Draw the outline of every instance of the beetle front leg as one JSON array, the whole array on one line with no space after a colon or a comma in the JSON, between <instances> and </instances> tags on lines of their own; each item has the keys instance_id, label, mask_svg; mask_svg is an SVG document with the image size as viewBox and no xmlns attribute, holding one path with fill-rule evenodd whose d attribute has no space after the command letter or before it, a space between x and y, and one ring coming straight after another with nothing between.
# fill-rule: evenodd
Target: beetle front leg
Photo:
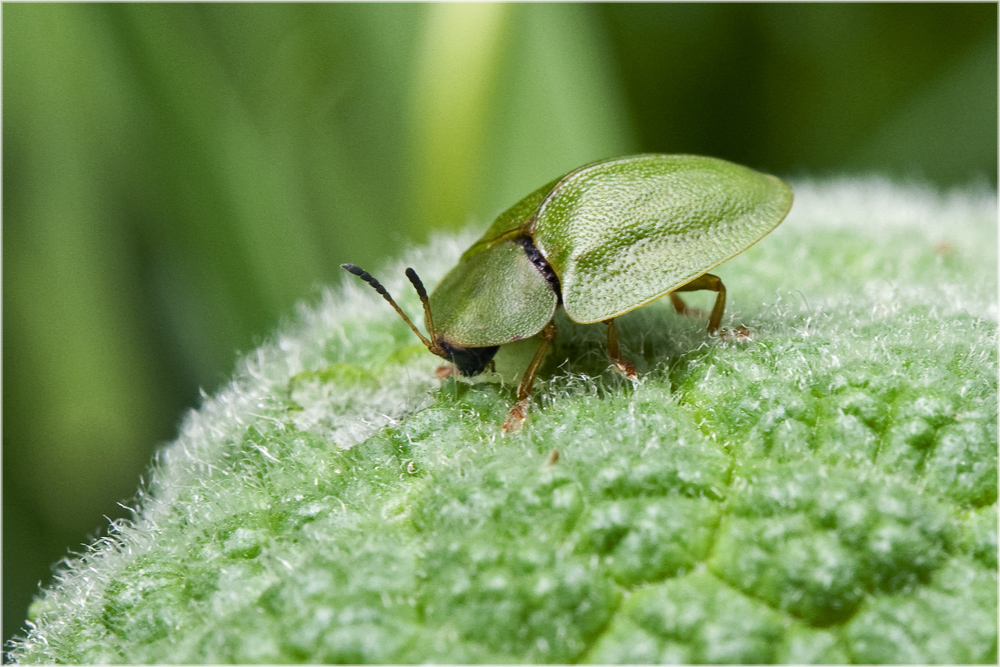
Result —
<instances>
[{"instance_id":1,"label":"beetle front leg","mask_svg":"<svg viewBox=\"0 0 1000 667\"><path fill-rule=\"evenodd\" d=\"M705 274L676 289L675 292L706 290L717 292L716 301L710 316L707 331L713 335L718 330L724 311L726 295L726 289L720 278L711 274ZM686 313L688 309L680 298L671 293L671 299L675 308L680 312Z\"/></svg>"},{"instance_id":2,"label":"beetle front leg","mask_svg":"<svg viewBox=\"0 0 1000 667\"><path fill-rule=\"evenodd\" d=\"M615 369L627 378L632 381L636 380L637 376L634 366L622 357L619 347L615 323L613 318L603 322L607 325L608 341L608 346L607 353Z\"/></svg>"},{"instance_id":3,"label":"beetle front leg","mask_svg":"<svg viewBox=\"0 0 1000 667\"><path fill-rule=\"evenodd\" d=\"M517 401L510 411L502 426L504 433L519 431L525 420L529 404L529 399L535 377L547 350L557 331L554 321L550 321L542 330L542 341L518 386Z\"/></svg>"}]
</instances>

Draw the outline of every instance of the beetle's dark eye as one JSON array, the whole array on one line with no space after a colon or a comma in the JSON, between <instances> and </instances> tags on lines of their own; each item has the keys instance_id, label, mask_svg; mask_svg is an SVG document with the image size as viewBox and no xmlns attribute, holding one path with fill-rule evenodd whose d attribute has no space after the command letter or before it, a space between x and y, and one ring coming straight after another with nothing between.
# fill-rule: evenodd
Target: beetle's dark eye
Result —
<instances>
[{"instance_id":1,"label":"beetle's dark eye","mask_svg":"<svg viewBox=\"0 0 1000 667\"><path fill-rule=\"evenodd\" d=\"M451 362L455 364L460 374L467 377L478 375L483 372L486 366L491 362L500 346L470 348L452 345L444 341L438 341L438 345L444 350Z\"/></svg>"}]
</instances>

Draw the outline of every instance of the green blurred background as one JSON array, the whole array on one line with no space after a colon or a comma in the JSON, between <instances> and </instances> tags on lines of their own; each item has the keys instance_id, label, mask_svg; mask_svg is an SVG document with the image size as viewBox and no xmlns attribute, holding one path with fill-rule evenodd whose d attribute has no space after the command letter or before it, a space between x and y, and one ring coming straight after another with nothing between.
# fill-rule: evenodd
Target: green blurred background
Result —
<instances>
[{"instance_id":1,"label":"green blurred background","mask_svg":"<svg viewBox=\"0 0 1000 667\"><path fill-rule=\"evenodd\" d=\"M156 446L172 438L186 410L224 383L240 351L249 351L293 313L295 303L342 279L338 264L348 260L370 268L435 230L484 225L500 210L547 180L589 160L637 152L691 152L723 157L792 178L877 172L943 187L973 183L997 187L997 4L617 4L433 5L411 4L7 4L3 11L3 638L20 628L37 583L50 581L53 564L105 529L107 518L122 517Z\"/></svg>"}]
</instances>

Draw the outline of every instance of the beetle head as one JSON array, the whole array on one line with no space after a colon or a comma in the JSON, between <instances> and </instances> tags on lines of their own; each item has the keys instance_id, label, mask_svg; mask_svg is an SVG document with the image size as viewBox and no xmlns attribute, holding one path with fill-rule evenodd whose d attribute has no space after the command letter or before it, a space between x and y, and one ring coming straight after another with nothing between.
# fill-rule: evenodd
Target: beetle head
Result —
<instances>
[{"instance_id":1,"label":"beetle head","mask_svg":"<svg viewBox=\"0 0 1000 667\"><path fill-rule=\"evenodd\" d=\"M493 358L500 346L480 347L471 348L453 345L442 340L437 343L445 351L447 359L454 363L461 375L469 377L482 373L492 362Z\"/></svg>"},{"instance_id":2,"label":"beetle head","mask_svg":"<svg viewBox=\"0 0 1000 667\"><path fill-rule=\"evenodd\" d=\"M451 344L437 337L434 327L427 293L420 279L412 268L407 268L405 274L417 292L423 306L426 326L429 336L425 337L396 303L384 287L367 272L352 264L341 264L342 268L362 279L380 294L398 313L428 349L432 353L454 363L462 376L473 376L482 372L490 363L499 346L489 347L469 348Z\"/></svg>"}]
</instances>

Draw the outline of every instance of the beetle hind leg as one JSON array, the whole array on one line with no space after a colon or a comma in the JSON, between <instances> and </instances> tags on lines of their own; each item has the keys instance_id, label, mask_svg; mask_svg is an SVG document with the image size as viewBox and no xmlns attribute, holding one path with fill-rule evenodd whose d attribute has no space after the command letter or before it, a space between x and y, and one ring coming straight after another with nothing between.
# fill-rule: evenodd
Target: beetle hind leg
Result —
<instances>
[{"instance_id":1,"label":"beetle hind leg","mask_svg":"<svg viewBox=\"0 0 1000 667\"><path fill-rule=\"evenodd\" d=\"M686 317L699 318L705 315L705 312L699 308L688 306L686 302L679 296L675 292L671 292L668 296L675 311L678 314Z\"/></svg>"},{"instance_id":2,"label":"beetle hind leg","mask_svg":"<svg viewBox=\"0 0 1000 667\"><path fill-rule=\"evenodd\" d=\"M636 381L637 375L634 366L623 357L620 351L615 323L613 318L603 322L607 325L608 341L607 355L612 362L614 369L631 381Z\"/></svg>"},{"instance_id":3,"label":"beetle hind leg","mask_svg":"<svg viewBox=\"0 0 1000 667\"><path fill-rule=\"evenodd\" d=\"M726 289L721 279L712 274L703 274L703 275L678 288L670 294L671 301L678 313L686 315L698 315L700 311L688 308L682 299L674 293L679 292L705 290L717 292L716 301L710 315L707 331L712 335L718 331L724 312L726 296Z\"/></svg>"}]
</instances>

